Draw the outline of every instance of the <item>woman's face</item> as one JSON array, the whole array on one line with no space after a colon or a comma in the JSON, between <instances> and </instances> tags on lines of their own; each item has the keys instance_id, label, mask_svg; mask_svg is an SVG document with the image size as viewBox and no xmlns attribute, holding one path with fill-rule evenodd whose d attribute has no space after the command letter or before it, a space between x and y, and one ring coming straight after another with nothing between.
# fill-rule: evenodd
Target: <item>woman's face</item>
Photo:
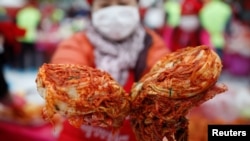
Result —
<instances>
[{"instance_id":1,"label":"woman's face","mask_svg":"<svg viewBox=\"0 0 250 141\"><path fill-rule=\"evenodd\" d=\"M137 0L94 0L93 3L92 8L92 12L94 12L100 9L110 6L116 5L131 6L137 6Z\"/></svg>"}]
</instances>

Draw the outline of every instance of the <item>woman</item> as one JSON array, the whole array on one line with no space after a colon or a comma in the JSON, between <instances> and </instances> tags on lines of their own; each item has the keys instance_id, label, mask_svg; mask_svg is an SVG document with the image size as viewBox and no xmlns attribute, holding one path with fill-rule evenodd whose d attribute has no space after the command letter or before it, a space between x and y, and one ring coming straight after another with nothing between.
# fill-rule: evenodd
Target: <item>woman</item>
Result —
<instances>
[{"instance_id":1,"label":"woman","mask_svg":"<svg viewBox=\"0 0 250 141\"><path fill-rule=\"evenodd\" d=\"M175 51L179 49L184 48L188 46L198 46L202 44L203 44L201 37L202 34L200 24L199 17L198 15L200 10L202 6L202 3L198 0L183 0L180 7L180 17L178 26L177 26L173 29L172 34L170 38L170 47L171 51Z\"/></svg>"},{"instance_id":2,"label":"woman","mask_svg":"<svg viewBox=\"0 0 250 141\"><path fill-rule=\"evenodd\" d=\"M91 6L91 25L87 28L85 32L77 33L70 38L62 42L59 46L52 58L51 63L66 63L86 65L104 70L111 74L114 79L122 85L123 85L125 90L129 91L133 82L138 81L142 75L148 71L157 60L169 52L164 43L158 35L149 29L144 28L140 23L140 18L138 10L137 1L133 0L88 0ZM135 141L135 137L131 128L128 120L126 120L121 130L117 134L113 135L111 130L109 130L102 128L83 125L80 129L77 129L65 122L63 129L59 137L59 141L129 141Z\"/></svg>"}]
</instances>

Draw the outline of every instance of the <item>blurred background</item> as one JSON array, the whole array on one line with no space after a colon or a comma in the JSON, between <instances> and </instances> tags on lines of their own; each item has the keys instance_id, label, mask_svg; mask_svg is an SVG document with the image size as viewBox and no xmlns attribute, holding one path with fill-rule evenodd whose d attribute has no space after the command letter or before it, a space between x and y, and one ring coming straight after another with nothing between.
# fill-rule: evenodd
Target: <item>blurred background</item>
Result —
<instances>
[{"instance_id":1,"label":"blurred background","mask_svg":"<svg viewBox=\"0 0 250 141\"><path fill-rule=\"evenodd\" d=\"M203 44L212 47L220 56L224 66L219 82L226 84L228 87L228 91L215 97L215 98L193 109L188 116L190 119L190 130L189 141L207 141L207 124L250 124L250 0L140 0L139 3L142 24L156 31L163 39L167 47L172 51L189 46L194 46ZM0 0L0 42L1 66L11 94L14 98L15 106L5 106L0 103L0 141L28 140L35 141L55 141L60 130L60 120L53 124L45 122L42 117L41 112L44 101L37 93L35 81L37 70L44 63L48 63L51 57L56 49L59 42L77 32L83 31L89 23L89 6L85 0ZM24 9L27 3L35 7L32 9Z\"/></svg>"}]
</instances>

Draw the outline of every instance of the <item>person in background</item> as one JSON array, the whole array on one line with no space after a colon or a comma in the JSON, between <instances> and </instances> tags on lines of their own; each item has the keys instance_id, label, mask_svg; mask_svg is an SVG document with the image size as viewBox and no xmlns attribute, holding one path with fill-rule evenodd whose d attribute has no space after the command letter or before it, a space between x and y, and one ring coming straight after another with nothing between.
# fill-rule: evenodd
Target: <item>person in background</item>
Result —
<instances>
[{"instance_id":1,"label":"person in background","mask_svg":"<svg viewBox=\"0 0 250 141\"><path fill-rule=\"evenodd\" d=\"M20 54L20 45L17 39L20 37L23 37L25 33L25 30L18 28L14 21L11 17L7 10L4 9L6 8L0 7L0 33L2 37L1 42L2 46L1 50L4 61L2 61L3 64L3 62L10 67L16 68L18 60L17 56Z\"/></svg>"},{"instance_id":2,"label":"person in background","mask_svg":"<svg viewBox=\"0 0 250 141\"><path fill-rule=\"evenodd\" d=\"M36 68L36 45L38 25L39 25L41 19L41 15L40 11L37 6L37 4L35 0L29 0L27 3L27 5L19 11L18 12L16 16L16 21L18 26L26 30L25 36L24 37L19 39L20 42L22 47L21 50L20 61L20 67L21 69L25 69Z\"/></svg>"},{"instance_id":3,"label":"person in background","mask_svg":"<svg viewBox=\"0 0 250 141\"><path fill-rule=\"evenodd\" d=\"M223 57L224 69L228 71L230 73L235 76L243 77L247 77L250 76L250 20L249 16L250 10L250 1L248 0L243 0L239 1L233 1L232 4L232 15L229 26L227 26L226 39L225 47L223 51Z\"/></svg>"},{"instance_id":4,"label":"person in background","mask_svg":"<svg viewBox=\"0 0 250 141\"><path fill-rule=\"evenodd\" d=\"M7 81L4 75L4 66L7 65L11 66L14 65L14 61L12 57L17 53L20 47L17 41L17 38L23 36L25 32L24 30L18 28L12 21L6 9L2 7L0 7L0 104L10 105L12 104L12 100L9 89Z\"/></svg>"},{"instance_id":5,"label":"person in background","mask_svg":"<svg viewBox=\"0 0 250 141\"><path fill-rule=\"evenodd\" d=\"M147 10L144 17L144 25L151 29L152 29L161 36L163 35L163 31L165 24L166 15L163 8L159 6L155 6L157 5L153 6L147 9Z\"/></svg>"},{"instance_id":6,"label":"person in background","mask_svg":"<svg viewBox=\"0 0 250 141\"><path fill-rule=\"evenodd\" d=\"M201 37L201 32L200 23L199 19L198 14L202 6L202 3L198 0L184 0L181 4L181 17L180 17L178 26L176 26L173 30L171 34L170 40L170 49L173 51L175 51L179 49L184 48L188 46L198 46L202 44Z\"/></svg>"},{"instance_id":7,"label":"person in background","mask_svg":"<svg viewBox=\"0 0 250 141\"><path fill-rule=\"evenodd\" d=\"M221 0L210 0L209 2L205 3L200 12L200 16L201 22L202 27L209 33L210 39L211 42L216 51L222 59L223 54L223 50L225 46L225 33L226 27L232 15L231 8L230 6Z\"/></svg>"},{"instance_id":8,"label":"person in background","mask_svg":"<svg viewBox=\"0 0 250 141\"><path fill-rule=\"evenodd\" d=\"M160 37L153 31L142 26L139 15L138 2L135 0L87 0L91 6L91 24L87 27L85 31L76 33L71 37L61 42L51 59L50 63L73 64L85 65L103 70L109 73L119 84L123 86L126 91L129 92L133 83L137 81L146 73L150 70L157 60L166 55L169 51ZM125 120L123 126L117 134L113 135L111 130L99 127L95 127L83 125L78 129L71 126L66 119L63 128L58 138L59 141L132 141L136 141L135 136L128 120Z\"/></svg>"}]
</instances>

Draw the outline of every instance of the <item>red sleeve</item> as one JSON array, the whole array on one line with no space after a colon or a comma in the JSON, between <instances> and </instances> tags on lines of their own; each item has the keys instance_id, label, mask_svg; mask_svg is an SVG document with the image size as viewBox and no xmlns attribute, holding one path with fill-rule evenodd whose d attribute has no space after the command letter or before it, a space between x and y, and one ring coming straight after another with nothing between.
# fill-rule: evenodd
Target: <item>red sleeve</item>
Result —
<instances>
[{"instance_id":1,"label":"red sleeve","mask_svg":"<svg viewBox=\"0 0 250 141\"><path fill-rule=\"evenodd\" d=\"M54 53L50 62L53 63L61 63L78 64L90 66L94 67L94 59L93 48L86 37L85 38L85 34L79 33L77 33L71 37L61 42Z\"/></svg>"}]
</instances>

